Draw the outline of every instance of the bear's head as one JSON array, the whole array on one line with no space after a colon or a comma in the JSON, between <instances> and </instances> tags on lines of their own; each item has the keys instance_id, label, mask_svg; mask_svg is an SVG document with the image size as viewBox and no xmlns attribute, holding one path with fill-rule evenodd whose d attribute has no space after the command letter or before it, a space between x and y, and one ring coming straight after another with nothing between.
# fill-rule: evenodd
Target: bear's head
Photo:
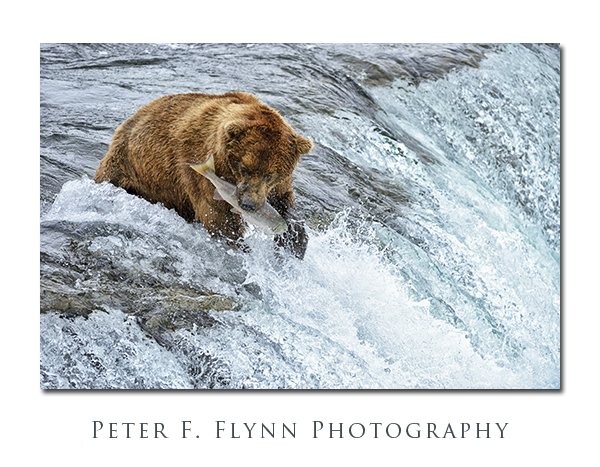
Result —
<instances>
[{"instance_id":1,"label":"bear's head","mask_svg":"<svg viewBox=\"0 0 600 467\"><path fill-rule=\"evenodd\" d=\"M271 112L257 116L229 121L224 127L227 142L226 147L226 161L234 182L237 186L237 192L238 202L241 208L248 211L256 211L261 209L264 205L270 192L279 185L291 189L292 175L301 155L306 154L312 149L313 145L310 140L299 135L275 112Z\"/></svg>"}]
</instances>

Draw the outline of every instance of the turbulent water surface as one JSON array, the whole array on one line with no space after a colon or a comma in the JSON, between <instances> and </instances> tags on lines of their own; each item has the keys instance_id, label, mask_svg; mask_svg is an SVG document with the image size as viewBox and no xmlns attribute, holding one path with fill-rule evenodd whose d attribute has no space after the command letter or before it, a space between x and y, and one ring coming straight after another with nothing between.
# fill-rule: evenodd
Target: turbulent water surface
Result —
<instances>
[{"instance_id":1,"label":"turbulent water surface","mask_svg":"<svg viewBox=\"0 0 600 467\"><path fill-rule=\"evenodd\" d=\"M215 44L50 44L41 46L40 386L53 388L560 388L560 49L554 45ZM248 252L235 251L211 238L200 225L187 223L173 211L128 194L108 183L96 184L91 180L117 126L143 105L163 95L186 92L222 93L236 90L250 92L281 113L297 132L314 140L314 151L302 157L294 176L298 207L309 227L310 241L304 261L274 256L271 239L251 228L247 236Z\"/></svg>"}]
</instances>

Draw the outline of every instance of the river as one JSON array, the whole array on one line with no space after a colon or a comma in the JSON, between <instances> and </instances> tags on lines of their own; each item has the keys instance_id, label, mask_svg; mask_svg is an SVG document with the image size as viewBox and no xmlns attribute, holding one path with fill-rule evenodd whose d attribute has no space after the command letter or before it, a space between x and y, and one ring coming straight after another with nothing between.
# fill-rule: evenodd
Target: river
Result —
<instances>
[{"instance_id":1,"label":"river","mask_svg":"<svg viewBox=\"0 0 600 467\"><path fill-rule=\"evenodd\" d=\"M40 53L40 386L44 389L166 388L295 389L555 389L560 387L560 48L552 44L41 44ZM187 223L174 212L133 196L109 184L91 181L117 127L143 105L163 95L188 92L221 93L229 91L251 92L279 112L298 133L314 140L314 150L299 161L294 185L299 211L308 225L310 240L304 260L274 257L272 240L253 228L247 233L248 253L235 250L211 238L200 225Z\"/></svg>"}]
</instances>

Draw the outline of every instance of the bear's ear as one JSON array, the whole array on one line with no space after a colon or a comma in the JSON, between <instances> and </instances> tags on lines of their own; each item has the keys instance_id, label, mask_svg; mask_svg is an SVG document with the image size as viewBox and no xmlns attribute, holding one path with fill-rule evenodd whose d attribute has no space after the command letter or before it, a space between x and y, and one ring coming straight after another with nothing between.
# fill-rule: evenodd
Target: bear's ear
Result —
<instances>
[{"instance_id":1,"label":"bear's ear","mask_svg":"<svg viewBox=\"0 0 600 467\"><path fill-rule=\"evenodd\" d=\"M312 150L313 146L313 144L311 140L297 134L296 138L296 142L297 148L299 155L307 154Z\"/></svg>"},{"instance_id":2,"label":"bear's ear","mask_svg":"<svg viewBox=\"0 0 600 467\"><path fill-rule=\"evenodd\" d=\"M243 124L237 121L233 120L225 124L224 130L227 136L230 140L238 139L244 132L246 128Z\"/></svg>"}]
</instances>

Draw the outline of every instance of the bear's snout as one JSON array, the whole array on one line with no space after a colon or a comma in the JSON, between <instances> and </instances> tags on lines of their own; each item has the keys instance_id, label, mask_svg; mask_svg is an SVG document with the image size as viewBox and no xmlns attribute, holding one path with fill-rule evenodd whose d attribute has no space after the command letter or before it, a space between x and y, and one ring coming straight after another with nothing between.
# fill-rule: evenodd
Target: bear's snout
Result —
<instances>
[{"instance_id":1,"label":"bear's snout","mask_svg":"<svg viewBox=\"0 0 600 467\"><path fill-rule=\"evenodd\" d=\"M239 203L240 207L244 210L246 211L253 212L257 211L259 208L257 204L254 200L247 198L242 198L242 199Z\"/></svg>"},{"instance_id":2,"label":"bear's snout","mask_svg":"<svg viewBox=\"0 0 600 467\"><path fill-rule=\"evenodd\" d=\"M262 183L253 183L241 182L237 188L237 197L240 208L246 211L255 212L261 209L266 204L266 186Z\"/></svg>"}]
</instances>

